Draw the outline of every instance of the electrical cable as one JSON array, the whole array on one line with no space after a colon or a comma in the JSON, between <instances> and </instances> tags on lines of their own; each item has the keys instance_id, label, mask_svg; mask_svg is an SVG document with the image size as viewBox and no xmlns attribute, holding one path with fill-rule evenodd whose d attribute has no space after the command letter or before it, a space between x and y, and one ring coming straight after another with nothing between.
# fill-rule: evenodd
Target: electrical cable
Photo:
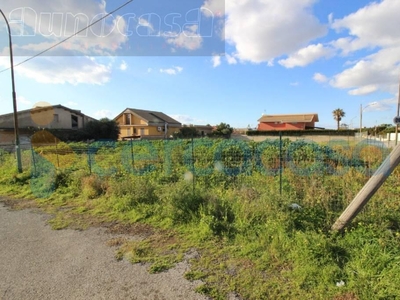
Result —
<instances>
[{"instance_id":1,"label":"electrical cable","mask_svg":"<svg viewBox=\"0 0 400 300\"><path fill-rule=\"evenodd\" d=\"M92 26L106 18L124 7L134 0L129 0L129 1L120 6L112 11L106 14L106 15L90 24L84 28L76 32L70 36L46 49L16 64L13 66L15 67L19 66L35 58L51 50L63 43L67 41L73 37L86 30ZM0 73L4 72L12 68L10 67L0 71Z\"/></svg>"}]
</instances>

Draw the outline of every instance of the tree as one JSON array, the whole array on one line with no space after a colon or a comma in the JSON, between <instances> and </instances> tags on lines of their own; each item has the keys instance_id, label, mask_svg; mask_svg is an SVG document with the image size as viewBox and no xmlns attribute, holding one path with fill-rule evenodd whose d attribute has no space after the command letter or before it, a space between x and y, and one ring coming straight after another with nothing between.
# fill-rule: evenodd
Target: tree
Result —
<instances>
[{"instance_id":1,"label":"tree","mask_svg":"<svg viewBox=\"0 0 400 300\"><path fill-rule=\"evenodd\" d=\"M181 128L180 127L179 131L174 134L175 137L178 138L186 138L199 137L200 135L199 131L194 127L189 126L185 126Z\"/></svg>"},{"instance_id":2,"label":"tree","mask_svg":"<svg viewBox=\"0 0 400 300\"><path fill-rule=\"evenodd\" d=\"M97 120L88 122L85 126L83 130L84 133L87 139L96 139L94 140L104 139L117 140L119 135L120 131L118 124L115 120L110 120L107 118L103 118L98 121Z\"/></svg>"},{"instance_id":3,"label":"tree","mask_svg":"<svg viewBox=\"0 0 400 300\"><path fill-rule=\"evenodd\" d=\"M216 128L212 133L211 135L213 136L229 138L231 135L233 131L233 128L228 124L224 123L220 123L220 124L216 126Z\"/></svg>"},{"instance_id":4,"label":"tree","mask_svg":"<svg viewBox=\"0 0 400 300\"><path fill-rule=\"evenodd\" d=\"M333 117L337 122L337 130L339 130L340 126L340 122L345 115L345 113L342 109L338 108L336 109L331 113L333 113Z\"/></svg>"}]
</instances>

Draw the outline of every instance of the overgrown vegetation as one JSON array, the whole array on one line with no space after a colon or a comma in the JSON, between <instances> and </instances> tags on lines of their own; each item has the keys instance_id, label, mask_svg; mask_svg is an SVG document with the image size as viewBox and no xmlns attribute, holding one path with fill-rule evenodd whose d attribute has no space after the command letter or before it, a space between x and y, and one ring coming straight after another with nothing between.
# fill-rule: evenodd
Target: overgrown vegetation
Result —
<instances>
[{"instance_id":1,"label":"overgrown vegetation","mask_svg":"<svg viewBox=\"0 0 400 300\"><path fill-rule=\"evenodd\" d=\"M57 147L34 146L33 151L23 152L24 173L15 173L15 160L12 154L0 153L0 194L16 198L35 199L36 205L56 215L51 223L57 230L65 227L82 228L95 224L116 224L141 237L138 241L120 240L111 243L118 246L116 258L148 263L150 272L160 272L172 267L179 261L186 260L191 263L191 270L185 274L186 279L204 281L196 290L217 299L225 299L233 293L244 299L399 299L400 275L398 271L400 259L400 171L398 167L344 234L330 232L330 226L361 188L388 153L385 148L364 144L353 145L338 142L322 145L302 141L292 142L284 139L282 145L272 139L263 143L200 139L196 141L147 141L110 144L102 143L88 145L58 143Z\"/></svg>"}]
</instances>

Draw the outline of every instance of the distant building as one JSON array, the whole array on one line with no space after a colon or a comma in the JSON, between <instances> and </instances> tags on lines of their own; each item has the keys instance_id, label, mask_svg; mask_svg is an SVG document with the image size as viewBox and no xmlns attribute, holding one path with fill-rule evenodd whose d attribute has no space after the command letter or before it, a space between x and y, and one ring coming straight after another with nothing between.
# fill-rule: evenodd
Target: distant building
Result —
<instances>
[{"instance_id":1,"label":"distant building","mask_svg":"<svg viewBox=\"0 0 400 300\"><path fill-rule=\"evenodd\" d=\"M177 130L182 127L182 124L176 120L161 112L129 108L127 108L114 118L114 119L118 124L120 128L120 133L119 140L134 139L158 139L169 138Z\"/></svg>"},{"instance_id":2,"label":"distant building","mask_svg":"<svg viewBox=\"0 0 400 300\"><path fill-rule=\"evenodd\" d=\"M292 114L270 115L264 115L258 120L259 124L258 125L257 130L262 131L275 131L294 130L298 130L315 129L315 123L319 121L318 114L314 113L310 113L308 114Z\"/></svg>"},{"instance_id":3,"label":"distant building","mask_svg":"<svg viewBox=\"0 0 400 300\"><path fill-rule=\"evenodd\" d=\"M207 135L212 133L212 132L215 128L215 126L207 125L200 125L188 124L184 124L183 127L191 127L196 129L201 137L203 137L207 136Z\"/></svg>"}]
</instances>

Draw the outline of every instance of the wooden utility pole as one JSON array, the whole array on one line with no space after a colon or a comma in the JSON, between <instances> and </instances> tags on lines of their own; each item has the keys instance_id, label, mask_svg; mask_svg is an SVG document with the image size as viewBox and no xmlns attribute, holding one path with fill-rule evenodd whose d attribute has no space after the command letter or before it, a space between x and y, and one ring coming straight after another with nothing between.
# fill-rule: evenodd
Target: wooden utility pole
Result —
<instances>
[{"instance_id":1,"label":"wooden utility pole","mask_svg":"<svg viewBox=\"0 0 400 300\"><path fill-rule=\"evenodd\" d=\"M342 214L336 221L334 225L332 226L332 230L339 231L348 225L357 215L368 202L375 193L385 181L393 171L400 163L400 145L397 145L365 185L360 191Z\"/></svg>"}]
</instances>

